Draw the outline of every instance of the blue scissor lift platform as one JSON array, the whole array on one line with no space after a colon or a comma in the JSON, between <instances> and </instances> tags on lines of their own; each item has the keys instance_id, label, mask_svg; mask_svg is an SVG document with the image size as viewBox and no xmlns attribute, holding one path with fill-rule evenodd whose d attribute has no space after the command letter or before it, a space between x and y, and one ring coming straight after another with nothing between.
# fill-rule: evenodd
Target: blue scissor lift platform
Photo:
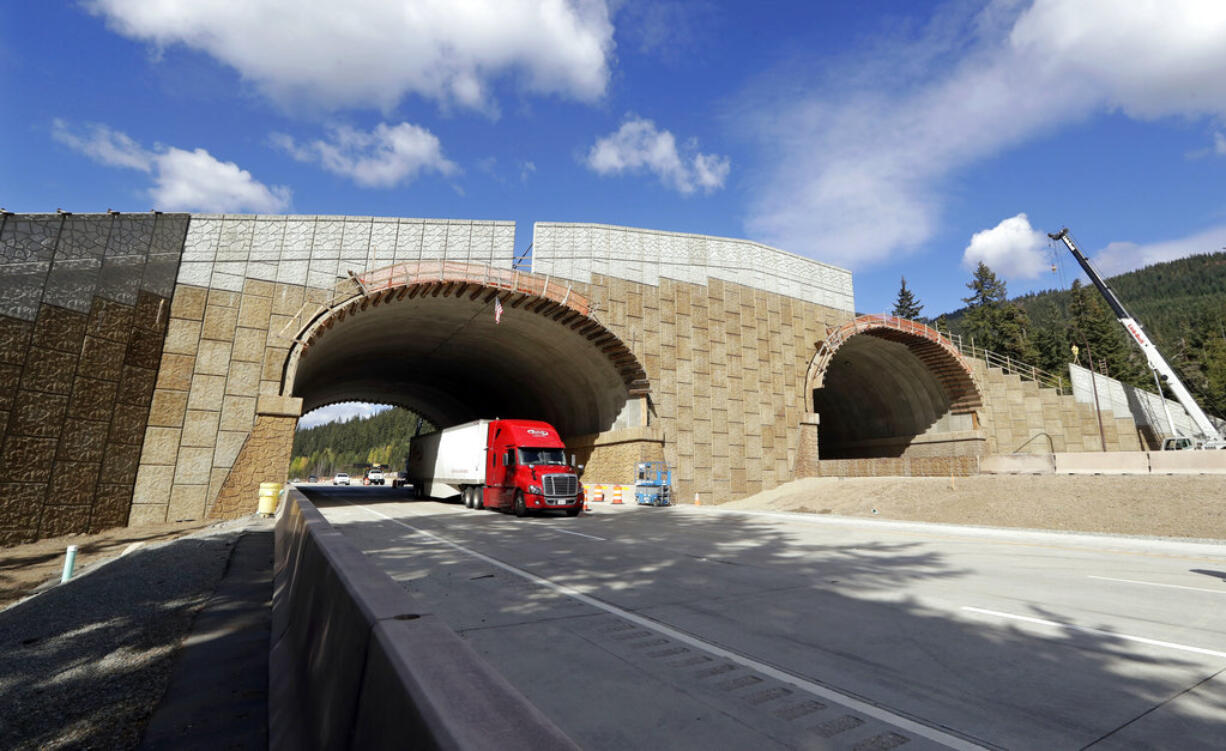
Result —
<instances>
[{"instance_id":1,"label":"blue scissor lift platform","mask_svg":"<svg viewBox=\"0 0 1226 751\"><path fill-rule=\"evenodd\" d=\"M638 463L636 472L635 493L636 502L640 505L661 506L671 505L672 492L671 471L667 463L658 461L651 461Z\"/></svg>"}]
</instances>

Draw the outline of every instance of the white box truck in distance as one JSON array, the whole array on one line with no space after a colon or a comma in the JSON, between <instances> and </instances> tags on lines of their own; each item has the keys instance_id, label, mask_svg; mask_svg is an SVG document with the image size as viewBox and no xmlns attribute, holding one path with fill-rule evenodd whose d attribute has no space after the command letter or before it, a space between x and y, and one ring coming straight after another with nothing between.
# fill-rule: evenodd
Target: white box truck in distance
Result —
<instances>
[{"instance_id":1,"label":"white box truck in distance","mask_svg":"<svg viewBox=\"0 0 1226 751\"><path fill-rule=\"evenodd\" d=\"M444 497L460 494L468 508L493 508L512 511L522 517L532 510L563 510L570 516L578 515L583 505L583 491L577 473L567 460L564 445L555 429L543 421L496 419L476 421L412 438L406 469L409 481L413 483L417 497Z\"/></svg>"}]
</instances>

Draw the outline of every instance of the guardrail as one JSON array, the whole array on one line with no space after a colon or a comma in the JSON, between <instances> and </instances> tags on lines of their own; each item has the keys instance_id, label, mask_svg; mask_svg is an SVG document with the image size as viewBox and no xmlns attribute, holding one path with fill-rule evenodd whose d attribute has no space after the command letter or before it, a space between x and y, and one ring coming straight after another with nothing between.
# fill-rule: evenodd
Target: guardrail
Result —
<instances>
[{"instance_id":1,"label":"guardrail","mask_svg":"<svg viewBox=\"0 0 1226 751\"><path fill-rule=\"evenodd\" d=\"M989 366L1001 369L1004 373L1017 375L1023 379L1035 382L1041 386L1056 389L1062 396L1071 392L1071 383L1061 375L1051 373L1015 358L978 347L973 340L966 344L961 335L948 332L940 332L962 355L979 359L985 361Z\"/></svg>"},{"instance_id":2,"label":"guardrail","mask_svg":"<svg viewBox=\"0 0 1226 751\"><path fill-rule=\"evenodd\" d=\"M585 315L591 315L596 307L590 299L574 291L571 283L550 278L518 269L501 269L482 264L444 261L419 261L401 263L354 276L365 293L369 294L391 288L430 283L453 283L474 284L538 297L562 304Z\"/></svg>"},{"instance_id":3,"label":"guardrail","mask_svg":"<svg viewBox=\"0 0 1226 751\"><path fill-rule=\"evenodd\" d=\"M432 616L419 616L407 592L336 531L298 490L289 490L276 522L269 690L269 747L273 749L520 749L527 751L578 747L449 628Z\"/></svg>"}]
</instances>

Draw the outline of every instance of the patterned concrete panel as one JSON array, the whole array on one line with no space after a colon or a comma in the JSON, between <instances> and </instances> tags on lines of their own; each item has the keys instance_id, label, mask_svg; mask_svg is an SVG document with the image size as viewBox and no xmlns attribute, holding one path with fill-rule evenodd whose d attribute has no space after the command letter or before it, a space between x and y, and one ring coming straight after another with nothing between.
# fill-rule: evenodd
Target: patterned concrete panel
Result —
<instances>
[{"instance_id":1,"label":"patterned concrete panel","mask_svg":"<svg viewBox=\"0 0 1226 751\"><path fill-rule=\"evenodd\" d=\"M286 222L283 217L257 216L254 228L251 249L249 257L251 261L278 261L282 254L282 241L285 231Z\"/></svg>"},{"instance_id":2,"label":"patterned concrete panel","mask_svg":"<svg viewBox=\"0 0 1226 751\"><path fill-rule=\"evenodd\" d=\"M154 225L157 220L157 214L111 214L112 224L105 252L106 257L121 257L126 256L143 257L149 253L152 247Z\"/></svg>"},{"instance_id":3,"label":"patterned concrete panel","mask_svg":"<svg viewBox=\"0 0 1226 751\"><path fill-rule=\"evenodd\" d=\"M218 246L216 260L220 262L246 262L250 255L256 220L254 216L234 215L226 215L222 224Z\"/></svg>"},{"instance_id":4,"label":"patterned concrete panel","mask_svg":"<svg viewBox=\"0 0 1226 751\"><path fill-rule=\"evenodd\" d=\"M42 293L51 265L49 261L42 262L25 262L0 264L0 315L28 321L32 321L37 315Z\"/></svg>"},{"instance_id":5,"label":"patterned concrete panel","mask_svg":"<svg viewBox=\"0 0 1226 751\"><path fill-rule=\"evenodd\" d=\"M97 288L97 296L127 305L135 305L142 281L146 256L133 254L113 255L108 252L100 271Z\"/></svg>"},{"instance_id":6,"label":"patterned concrete panel","mask_svg":"<svg viewBox=\"0 0 1226 751\"><path fill-rule=\"evenodd\" d=\"M63 219L59 214L30 214L28 215L5 215L0 226L0 258L5 263L20 263L49 262L54 256L57 239Z\"/></svg>"},{"instance_id":7,"label":"patterned concrete panel","mask_svg":"<svg viewBox=\"0 0 1226 751\"><path fill-rule=\"evenodd\" d=\"M673 278L691 283L707 284L709 279L717 279L796 298L846 312L855 310L850 271L845 270L749 241L664 232L606 225L538 223L534 226L533 271L589 283L595 273L658 286L661 278ZM579 266L569 261L577 257L592 259L590 265Z\"/></svg>"}]
</instances>

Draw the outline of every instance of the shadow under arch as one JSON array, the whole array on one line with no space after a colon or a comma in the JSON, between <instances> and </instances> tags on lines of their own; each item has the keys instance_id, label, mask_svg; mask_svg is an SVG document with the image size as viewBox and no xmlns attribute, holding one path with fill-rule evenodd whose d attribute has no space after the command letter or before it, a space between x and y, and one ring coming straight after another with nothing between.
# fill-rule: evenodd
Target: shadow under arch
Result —
<instances>
[{"instance_id":1,"label":"shadow under arch","mask_svg":"<svg viewBox=\"0 0 1226 751\"><path fill-rule=\"evenodd\" d=\"M629 347L595 318L595 304L566 284L542 275L469 263L425 261L396 264L360 275L300 329L284 363L281 395L303 398L302 413L339 401L368 401L404 407L441 427L496 416L541 419L554 424L563 436L594 434L609 429L626 407L650 393L645 370Z\"/></svg>"},{"instance_id":2,"label":"shadow under arch","mask_svg":"<svg viewBox=\"0 0 1226 751\"><path fill-rule=\"evenodd\" d=\"M832 329L812 360L806 375L805 396L809 410L819 416L818 448L820 459L895 457L919 451L928 456L951 455L958 452L950 443L978 437L978 410L983 407L983 396L971 369L951 342L930 326L893 316L865 315Z\"/></svg>"}]
</instances>

